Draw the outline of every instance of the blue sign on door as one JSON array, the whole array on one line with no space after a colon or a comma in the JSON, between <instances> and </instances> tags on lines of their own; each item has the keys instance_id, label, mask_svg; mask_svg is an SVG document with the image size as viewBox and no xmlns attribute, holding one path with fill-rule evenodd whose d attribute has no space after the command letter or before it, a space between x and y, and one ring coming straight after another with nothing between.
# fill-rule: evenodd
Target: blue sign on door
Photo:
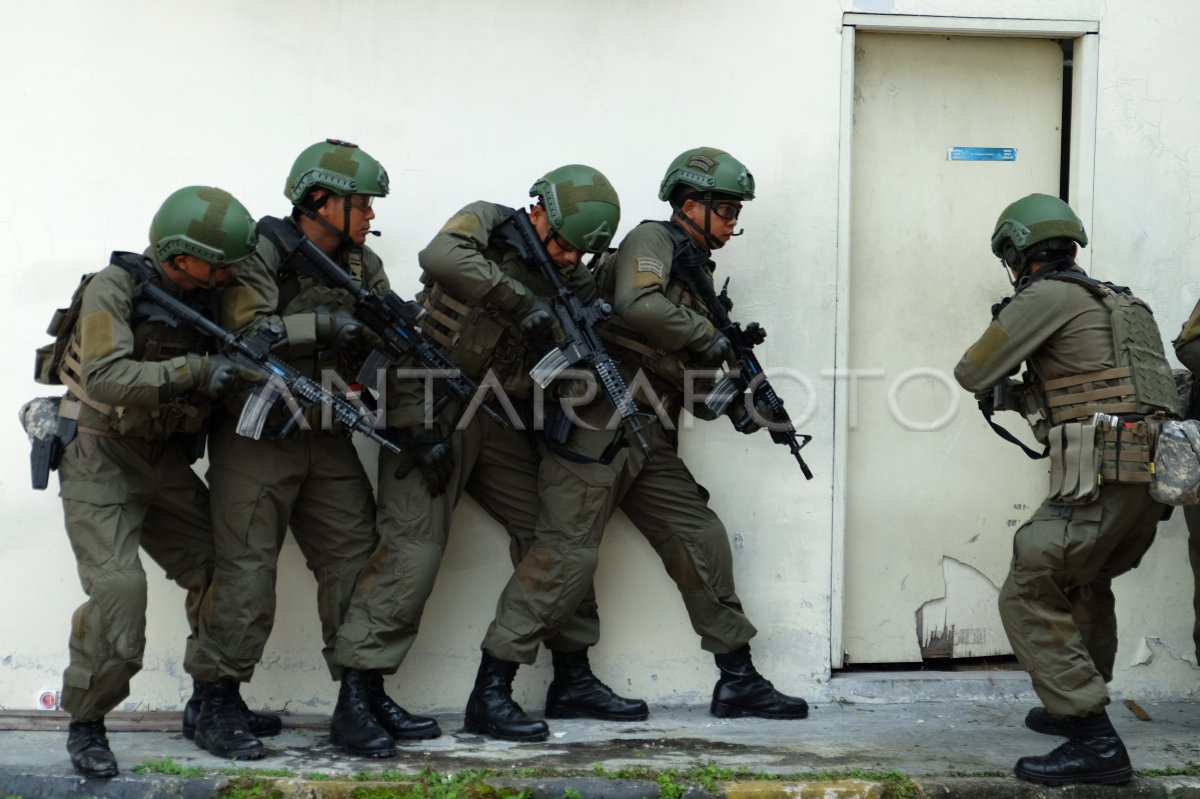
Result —
<instances>
[{"instance_id":1,"label":"blue sign on door","mask_svg":"<svg viewBox=\"0 0 1200 799\"><path fill-rule=\"evenodd\" d=\"M1017 149L1010 147L968 147L957 146L948 148L947 160L954 161L1017 161Z\"/></svg>"}]
</instances>

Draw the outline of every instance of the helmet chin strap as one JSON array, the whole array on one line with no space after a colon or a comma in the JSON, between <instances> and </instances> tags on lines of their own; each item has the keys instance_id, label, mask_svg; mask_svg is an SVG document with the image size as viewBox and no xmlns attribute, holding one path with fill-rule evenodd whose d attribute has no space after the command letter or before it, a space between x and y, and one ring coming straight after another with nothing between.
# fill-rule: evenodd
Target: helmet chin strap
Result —
<instances>
[{"instance_id":1,"label":"helmet chin strap","mask_svg":"<svg viewBox=\"0 0 1200 799\"><path fill-rule=\"evenodd\" d=\"M204 289L211 292L216 290L218 286L216 279L217 270L209 263L209 273L207 282L203 282L183 269L171 258L166 262L166 266L182 278L182 281L187 284L184 288Z\"/></svg>"},{"instance_id":2,"label":"helmet chin strap","mask_svg":"<svg viewBox=\"0 0 1200 799\"><path fill-rule=\"evenodd\" d=\"M678 215L685 224L703 237L706 248L710 250L720 248L723 244L713 237L711 233L711 208L709 204L696 199L701 193L692 194L689 198L703 205L705 209L705 220L703 228L696 224L690 217L683 213L681 208Z\"/></svg>"},{"instance_id":3,"label":"helmet chin strap","mask_svg":"<svg viewBox=\"0 0 1200 799\"><path fill-rule=\"evenodd\" d=\"M349 202L344 202L344 229L340 230L317 214L316 210L323 206L333 194L329 194L322 198L314 209L300 204L294 206L296 210L338 237L343 244L350 245L354 244L349 234L349 219L350 211Z\"/></svg>"}]
</instances>

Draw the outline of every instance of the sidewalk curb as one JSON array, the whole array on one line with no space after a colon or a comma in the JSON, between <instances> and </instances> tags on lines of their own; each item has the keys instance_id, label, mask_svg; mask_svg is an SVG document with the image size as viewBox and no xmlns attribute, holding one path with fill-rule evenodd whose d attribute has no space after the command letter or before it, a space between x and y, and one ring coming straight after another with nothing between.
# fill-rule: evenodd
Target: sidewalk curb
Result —
<instances>
[{"instance_id":1,"label":"sidewalk curb","mask_svg":"<svg viewBox=\"0 0 1200 799\"><path fill-rule=\"evenodd\" d=\"M124 773L110 779L91 779L70 775L49 775L40 773L20 772L4 769L0 773L0 797L16 796L25 799L166 799L212 799L231 779L223 776L186 778L172 776L144 775Z\"/></svg>"},{"instance_id":2,"label":"sidewalk curb","mask_svg":"<svg viewBox=\"0 0 1200 799\"><path fill-rule=\"evenodd\" d=\"M0 770L0 795L32 799L211 799L224 789L262 787L263 795L285 799L351 799L357 792L392 789L398 797L417 783L400 781L316 780L297 778L228 776L187 778L174 776L123 774L108 780L88 780L78 777ZM923 799L1200 799L1200 777L1140 778L1121 786L1076 785L1053 788L1002 777L931 778L911 780ZM806 781L747 780L720 782L715 793L689 782L680 799L890 799L895 796L887 784L868 780ZM590 799L657 799L661 791L656 781L591 777L569 777L538 779L492 777L482 781L493 788L529 791L530 799L562 799L569 792Z\"/></svg>"}]
</instances>

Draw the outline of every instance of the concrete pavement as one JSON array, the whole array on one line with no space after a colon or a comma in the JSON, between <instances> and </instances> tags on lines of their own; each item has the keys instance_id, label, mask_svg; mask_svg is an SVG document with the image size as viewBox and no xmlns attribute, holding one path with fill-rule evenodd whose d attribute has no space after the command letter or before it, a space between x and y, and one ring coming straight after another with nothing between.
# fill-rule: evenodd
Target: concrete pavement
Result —
<instances>
[{"instance_id":1,"label":"concrete pavement","mask_svg":"<svg viewBox=\"0 0 1200 799\"><path fill-rule=\"evenodd\" d=\"M0 714L0 798L44 799L64 797L207 797L228 794L316 798L350 796L381 778L377 798L389 795L385 788L430 769L442 775L485 769L487 785L529 790L535 799L636 799L643 796L723 796L732 799L781 799L785 797L938 797L1139 796L1200 797L1200 777L1167 776L1172 769L1200 774L1200 702L1135 702L1145 721L1117 698L1109 711L1142 777L1124 787L1044 789L1013 779L1011 769L1018 756L1046 753L1061 741L1026 730L1021 722L1033 699L1027 690L1008 691L1003 688L969 701L815 703L808 720L715 719L702 707L654 707L647 722L552 721L548 742L515 745L461 732L462 715L441 715L442 738L401 746L397 758L369 761L344 755L327 740L327 717L285 715L285 732L267 740L268 758L237 765L212 757L179 734L179 713L119 714L110 718L110 741L123 773L113 780L82 780L74 775L65 752L65 717L52 713ZM168 774L136 774L135 767L152 762Z\"/></svg>"}]
</instances>

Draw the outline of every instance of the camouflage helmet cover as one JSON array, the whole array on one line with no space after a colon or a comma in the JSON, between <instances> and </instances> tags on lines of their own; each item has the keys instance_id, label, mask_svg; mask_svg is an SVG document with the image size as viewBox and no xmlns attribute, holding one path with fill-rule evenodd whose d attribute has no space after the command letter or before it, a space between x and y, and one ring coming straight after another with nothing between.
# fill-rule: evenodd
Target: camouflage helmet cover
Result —
<instances>
[{"instance_id":1,"label":"camouflage helmet cover","mask_svg":"<svg viewBox=\"0 0 1200 799\"><path fill-rule=\"evenodd\" d=\"M149 232L149 241L160 264L179 254L192 255L209 264L221 264L239 261L254 252L257 242L256 223L246 208L228 192L219 188L204 186L188 186L173 192L162 204L152 220Z\"/></svg>"},{"instance_id":2,"label":"camouflage helmet cover","mask_svg":"<svg viewBox=\"0 0 1200 799\"><path fill-rule=\"evenodd\" d=\"M590 253L602 252L607 248L619 225L620 209L618 196L608 179L599 171L589 166L578 164L570 164L552 170L534 183L530 190L530 196L538 197L546 211L552 228L573 246L582 251Z\"/></svg>"},{"instance_id":3,"label":"camouflage helmet cover","mask_svg":"<svg viewBox=\"0 0 1200 799\"><path fill-rule=\"evenodd\" d=\"M658 195L660 200L669 201L677 185L681 184L689 186L699 192L714 192L731 195L747 201L754 198L755 184L753 176L742 163L725 151L708 147L700 147L684 151L672 161L662 181Z\"/></svg>"},{"instance_id":4,"label":"camouflage helmet cover","mask_svg":"<svg viewBox=\"0 0 1200 799\"><path fill-rule=\"evenodd\" d=\"M375 196L387 196L389 189L389 178L381 163L354 144L336 139L327 139L310 146L301 152L294 162L286 181L284 194L293 205L299 204L312 189L320 187L340 196L355 194Z\"/></svg>"}]
</instances>

